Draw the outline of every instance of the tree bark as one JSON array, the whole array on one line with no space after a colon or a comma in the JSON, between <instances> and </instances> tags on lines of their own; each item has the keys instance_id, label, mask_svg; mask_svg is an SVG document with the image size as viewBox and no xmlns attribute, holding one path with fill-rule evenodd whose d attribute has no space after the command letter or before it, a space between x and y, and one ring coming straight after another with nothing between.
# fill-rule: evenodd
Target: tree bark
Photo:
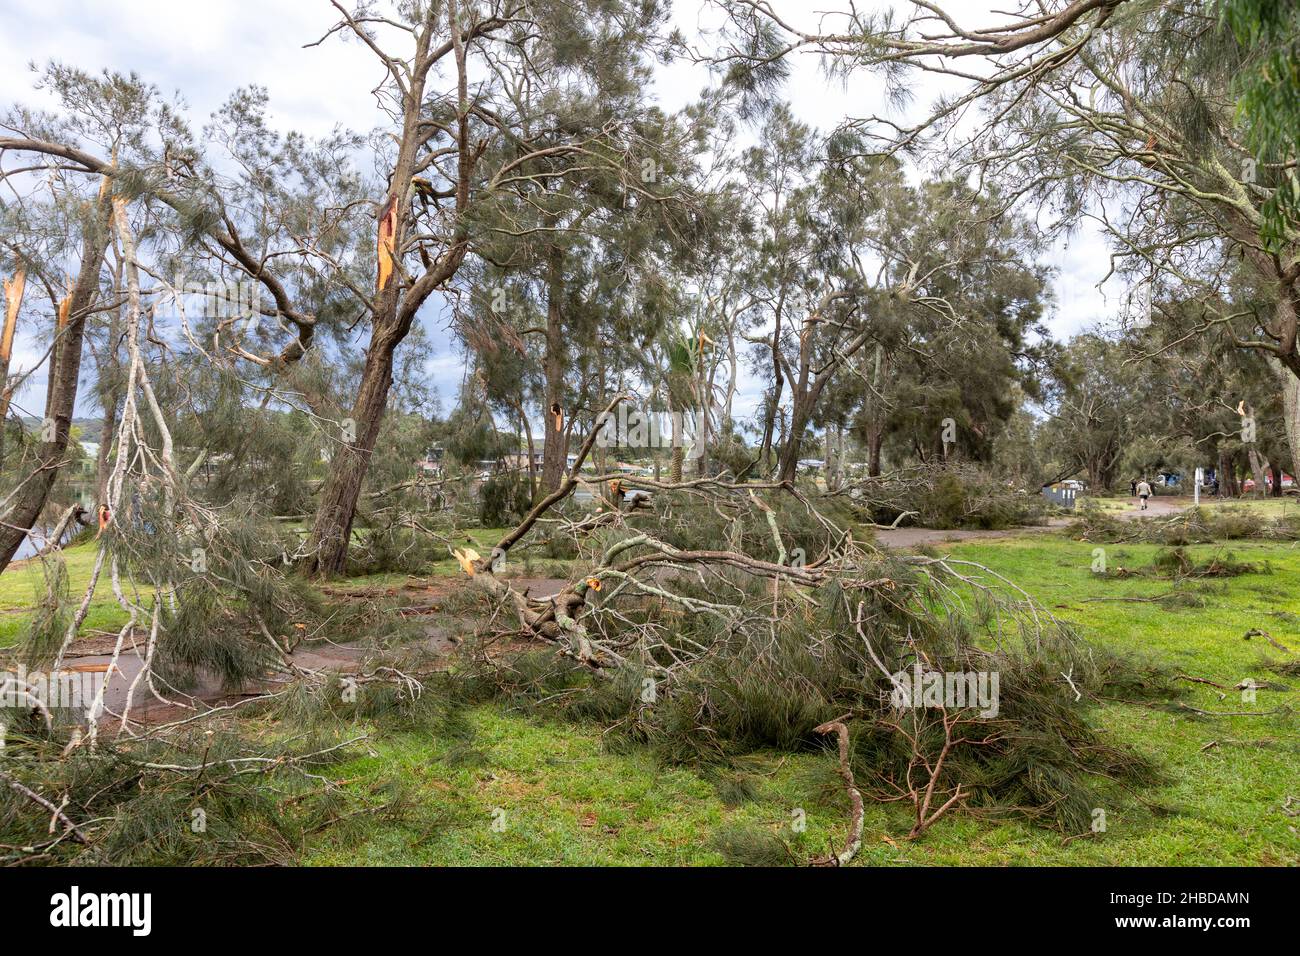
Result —
<instances>
[{"instance_id":1,"label":"tree bark","mask_svg":"<svg viewBox=\"0 0 1300 956\"><path fill-rule=\"evenodd\" d=\"M816 388L812 391L803 393L797 391L792 394L791 415L787 440L782 449L778 481L793 481L796 476L803 435L820 392L820 388Z\"/></svg>"},{"instance_id":2,"label":"tree bark","mask_svg":"<svg viewBox=\"0 0 1300 956\"><path fill-rule=\"evenodd\" d=\"M565 373L567 362L567 352L564 334L561 301L563 293L562 254L557 247L549 253L547 268L547 318L543 364L545 390L543 466L539 494L546 495L557 489L563 477L567 456L567 432L564 425L567 414L565 406Z\"/></svg>"},{"instance_id":3,"label":"tree bark","mask_svg":"<svg viewBox=\"0 0 1300 956\"><path fill-rule=\"evenodd\" d=\"M372 333L358 393L350 416L356 428L355 441L339 443L321 494L308 547L307 571L325 577L344 572L356 507L382 422L392 381L395 350L407 335L422 303L456 274L468 251L468 238L458 225L450 247L416 279L408 281L403 274L404 236L410 213L410 196L422 140L421 129L425 84L430 67L441 54L431 50L431 32L428 28L420 34L409 87L403 95L403 129L380 224L381 247L384 235L383 214L395 210L388 241L393 271L381 279L372 302ZM458 166L454 191L457 222L463 216L469 203L470 177L475 160L469 137L468 79L464 43L456 2L448 2L445 10L451 38L457 84L456 142Z\"/></svg>"},{"instance_id":4,"label":"tree bark","mask_svg":"<svg viewBox=\"0 0 1300 956\"><path fill-rule=\"evenodd\" d=\"M1270 359L1269 364L1277 378L1282 389L1283 407L1283 418L1290 455L1291 474L1295 476L1300 475L1300 420L1300 379L1281 363L1275 359Z\"/></svg>"},{"instance_id":5,"label":"tree bark","mask_svg":"<svg viewBox=\"0 0 1300 956\"><path fill-rule=\"evenodd\" d=\"M50 354L50 380L44 418L54 426L49 440L38 445L35 472L22 488L0 528L0 572L7 567L31 528L39 521L66 454L76 402L86 319L99 288L100 273L108 241L112 201L105 181L93 213L87 220L81 265L69 299L68 318Z\"/></svg>"},{"instance_id":6,"label":"tree bark","mask_svg":"<svg viewBox=\"0 0 1300 956\"><path fill-rule=\"evenodd\" d=\"M123 398L121 384L123 375L118 343L121 333L121 307L111 311L109 331L103 359L98 363L98 383L103 410L100 439L96 459L96 478L95 501L97 505L107 502L107 489L110 472L109 461L118 408ZM119 256L115 280L116 286L121 287L122 265Z\"/></svg>"},{"instance_id":7,"label":"tree bark","mask_svg":"<svg viewBox=\"0 0 1300 956\"><path fill-rule=\"evenodd\" d=\"M1249 465L1255 485L1254 494L1262 498L1266 493L1265 466L1266 464L1254 447L1248 447L1247 452Z\"/></svg>"},{"instance_id":8,"label":"tree bark","mask_svg":"<svg viewBox=\"0 0 1300 956\"><path fill-rule=\"evenodd\" d=\"M677 484L682 482L685 451L683 442L681 414L673 407L670 400L669 409L672 447L671 448L671 463L669 479L671 483Z\"/></svg>"},{"instance_id":9,"label":"tree bark","mask_svg":"<svg viewBox=\"0 0 1300 956\"><path fill-rule=\"evenodd\" d=\"M346 569L347 556L357 503L381 426L392 381L395 349L402 338L387 323L377 321L364 366L358 394L349 416L357 429L354 442L338 441L331 460L329 474L322 490L308 547L311 554L307 564L310 573L327 577L343 573Z\"/></svg>"},{"instance_id":10,"label":"tree bark","mask_svg":"<svg viewBox=\"0 0 1300 956\"><path fill-rule=\"evenodd\" d=\"M873 422L868 433L868 476L873 477L880 477L882 468L881 452L883 443L883 427L877 422Z\"/></svg>"}]
</instances>

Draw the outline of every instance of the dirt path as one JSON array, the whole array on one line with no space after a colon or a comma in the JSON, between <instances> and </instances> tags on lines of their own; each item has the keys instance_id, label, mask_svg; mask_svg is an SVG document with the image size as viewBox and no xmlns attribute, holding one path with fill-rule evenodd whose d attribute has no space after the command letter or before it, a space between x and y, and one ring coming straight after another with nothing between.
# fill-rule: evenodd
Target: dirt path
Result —
<instances>
[{"instance_id":1,"label":"dirt path","mask_svg":"<svg viewBox=\"0 0 1300 956\"><path fill-rule=\"evenodd\" d=\"M1068 525L1072 519L1065 517L1051 518L1045 525L1019 527L1000 530L959 529L945 530L911 527L892 529L876 529L876 541L887 547L902 549L940 543L1015 537L1054 530ZM1109 512L1115 517L1122 520L1171 516L1192 506L1192 498L1179 496L1161 496L1150 499L1146 512L1140 510L1135 499L1130 499L1125 510Z\"/></svg>"}]
</instances>

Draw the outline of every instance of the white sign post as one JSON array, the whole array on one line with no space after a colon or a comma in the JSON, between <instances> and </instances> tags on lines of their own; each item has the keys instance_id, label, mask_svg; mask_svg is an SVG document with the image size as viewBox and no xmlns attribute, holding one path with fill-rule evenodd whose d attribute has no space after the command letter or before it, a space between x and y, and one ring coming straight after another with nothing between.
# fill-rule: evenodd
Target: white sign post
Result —
<instances>
[{"instance_id":1,"label":"white sign post","mask_svg":"<svg viewBox=\"0 0 1300 956\"><path fill-rule=\"evenodd\" d=\"M1204 472L1202 467L1195 468L1194 491L1194 506L1199 506L1199 500L1201 485L1203 481Z\"/></svg>"}]
</instances>

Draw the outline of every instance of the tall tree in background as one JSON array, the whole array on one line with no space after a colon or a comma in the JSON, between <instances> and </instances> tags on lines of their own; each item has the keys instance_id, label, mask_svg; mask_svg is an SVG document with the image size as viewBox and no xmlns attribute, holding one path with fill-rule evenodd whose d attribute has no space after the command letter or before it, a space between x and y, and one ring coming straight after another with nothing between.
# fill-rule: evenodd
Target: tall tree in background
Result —
<instances>
[{"instance_id":1,"label":"tall tree in background","mask_svg":"<svg viewBox=\"0 0 1300 956\"><path fill-rule=\"evenodd\" d=\"M321 495L309 544L311 567L321 575L344 571L355 508L387 400L394 354L429 294L446 287L459 270L484 224L494 227L486 213L500 195L525 181L545 193L558 193L572 158L582 156L589 165L610 166L609 153L628 140L609 116L598 122L555 123L554 103L598 85L611 57L634 63L639 47L655 37L662 14L655 4L585 2L543 6L518 2L448 3L412 9L396 28L384 19L348 14L336 29L349 30L374 50L389 72L384 88L395 127L387 194L379 209L377 291L367 304L372 332L358 394L349 417L356 433L344 432ZM401 55L379 37L396 32L408 51ZM553 270L553 284L564 277Z\"/></svg>"}]
</instances>

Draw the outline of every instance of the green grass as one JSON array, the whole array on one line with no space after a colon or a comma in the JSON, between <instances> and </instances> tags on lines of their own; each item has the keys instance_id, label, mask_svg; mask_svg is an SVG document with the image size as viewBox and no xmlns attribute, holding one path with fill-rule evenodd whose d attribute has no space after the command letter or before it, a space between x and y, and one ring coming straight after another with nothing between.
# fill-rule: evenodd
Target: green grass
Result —
<instances>
[{"instance_id":1,"label":"green grass","mask_svg":"<svg viewBox=\"0 0 1300 956\"><path fill-rule=\"evenodd\" d=\"M0 647L9 647L18 642L31 618L34 605L45 593L46 587L41 559L30 559L10 566L0 577ZM112 594L106 568L103 572L82 629L83 635L98 630L117 630L128 620L128 614L120 608ZM79 603L90 580L97 547L96 542L87 542L65 549L63 553L68 575L70 603L74 609Z\"/></svg>"},{"instance_id":2,"label":"green grass","mask_svg":"<svg viewBox=\"0 0 1300 956\"><path fill-rule=\"evenodd\" d=\"M831 753L760 754L725 772L662 765L648 752L607 750L598 726L548 722L490 703L466 712L470 735L395 734L374 739L369 754L329 771L360 791L396 779L412 790L412 813L400 822L370 819L359 838L321 835L305 852L311 864L613 864L710 865L724 862L717 840L732 827L758 828L786 841L800 860L840 844L847 825L847 805ZM1060 835L1025 823L960 814L945 818L915 844L902 840L911 822L906 807L868 802L861 862L869 864L1300 865L1300 820L1282 812L1287 796L1300 797L1300 748L1294 716L1206 718L1132 703L1110 702L1093 709L1095 719L1116 737L1157 760L1168 779L1135 795L1110 787L1104 801L1107 830L1094 836L1066 841ZM1300 653L1300 545L1249 541L1187 549L1199 561L1218 551L1270 567L1272 571L1178 585L1198 605L1147 600L1170 594L1174 582L1150 577L1103 577L1092 572L1095 545L1041 534L948 544L945 551L982 563L1015 581L1092 642L1153 657L1184 673L1231 686L1247 676L1289 685L1289 691L1258 690L1255 704L1243 703L1240 693L1188 682L1184 703L1208 711L1300 709L1300 680L1267 672L1260 661L1286 656L1244 632L1257 627ZM15 642L43 580L39 562L29 562L0 575L0 646ZM1159 548L1148 545L1107 545L1107 568L1145 568ZM66 551L73 599L84 589L95 553L91 544ZM109 629L123 621L105 582L91 609L89 627ZM475 549L486 555L499 532L471 532ZM356 587L406 581L406 575L373 576L348 583ZM434 575L461 573L450 557L435 567ZM806 815L805 832L791 826L798 809ZM503 811L504 829L493 829L494 811ZM745 800L723 799L741 789Z\"/></svg>"},{"instance_id":3,"label":"green grass","mask_svg":"<svg viewBox=\"0 0 1300 956\"><path fill-rule=\"evenodd\" d=\"M728 825L760 826L784 837L792 846L820 851L844 817L834 805L809 805L803 778L818 771L824 762L814 755L756 760L746 768L752 799L728 807L714 784L693 771L660 766L646 753L605 754L598 733L569 725L535 721L486 705L467 712L472 738L431 739L409 735L376 742L373 754L332 771L363 789L395 776L414 789L415 817L396 825L373 827L362 840L325 838L306 858L313 865L540 865L719 864L724 859L709 837ZM796 808L805 809L806 829L798 834L792 828Z\"/></svg>"},{"instance_id":4,"label":"green grass","mask_svg":"<svg viewBox=\"0 0 1300 956\"><path fill-rule=\"evenodd\" d=\"M414 786L423 817L416 823L373 826L361 840L335 844L327 837L309 851L308 861L319 864L719 864L716 838L732 826L759 828L784 839L801 860L843 840L848 809L831 754L757 754L741 771L754 785L754 800L728 807L706 771L661 766L646 752L608 752L596 727L544 722L486 704L469 712L473 743L403 736L375 743L375 755L340 768L336 775L366 788L393 774ZM1287 795L1300 797L1299 756L1294 717L1201 718L1133 703L1110 702L1094 709L1095 719L1119 739L1157 759L1169 781L1134 794L1105 788L1106 832L1074 840L1018 820L997 820L961 814L949 817L914 844L901 839L911 823L906 807L867 802L862 864L1097 865L1296 865L1300 860L1297 820L1281 810ZM1090 598L1150 598L1171 591L1168 579L1105 579L1092 572L1093 546L1050 535L952 544L952 553L981 562L1016 581L1093 641L1171 662L1180 672L1232 685L1246 676L1288 684L1289 692L1259 690L1254 705L1201 684L1189 684L1185 703L1209 711L1267 710L1300 705L1296 678L1280 678L1260 666L1262 657L1282 655L1243 633L1256 626L1300 651L1300 548L1249 542L1221 549L1248 561L1272 564L1272 573L1196 582L1186 587L1208 603L1201 607L1168 607L1144 601L1094 601ZM1158 549L1147 545L1108 548L1109 567L1144 567ZM806 812L807 831L798 835L789 826L797 807ZM505 830L492 830L493 812L504 811ZM1201 560L1219 548L1205 545L1189 551Z\"/></svg>"},{"instance_id":5,"label":"green grass","mask_svg":"<svg viewBox=\"0 0 1300 956\"><path fill-rule=\"evenodd\" d=\"M1276 517L1285 514L1295 514L1300 512L1300 499L1292 496L1285 496L1277 498L1270 497L1258 498L1248 498L1219 501L1202 498L1202 505L1214 509L1220 509L1228 511L1251 511L1271 517Z\"/></svg>"},{"instance_id":6,"label":"green grass","mask_svg":"<svg viewBox=\"0 0 1300 956\"><path fill-rule=\"evenodd\" d=\"M1300 681L1276 675L1262 666L1263 660L1287 658L1260 638L1242 639L1253 628L1265 630L1300 655L1300 549L1289 543L1236 542L1187 548L1188 555L1201 562L1217 552L1271 568L1271 572L1186 582L1177 589L1189 597L1163 602L1147 600L1172 594L1174 583L1160 578L1103 576L1092 572L1095 545L1046 536L959 544L951 552L982 563L1017 582L1091 642L1165 661L1182 673L1233 687L1245 677L1287 685L1288 691L1257 690L1255 703L1243 702L1241 693L1190 682L1183 702L1201 710L1222 712L1300 709ZM1280 809L1287 796L1300 796L1300 745L1295 716L1204 718L1115 701L1099 709L1100 723L1164 766L1171 784L1143 795L1176 811L1172 816L1154 817L1133 807L1130 819L1116 823L1108 813L1108 833L1097 841L1077 841L1067 855L1052 854L1052 862L1197 864L1296 863L1300 858L1296 821ZM1146 568L1160 548L1147 545L1111 545L1104 549L1108 570ZM1244 743L1268 740L1266 747ZM1198 607L1177 600L1204 602Z\"/></svg>"}]
</instances>

